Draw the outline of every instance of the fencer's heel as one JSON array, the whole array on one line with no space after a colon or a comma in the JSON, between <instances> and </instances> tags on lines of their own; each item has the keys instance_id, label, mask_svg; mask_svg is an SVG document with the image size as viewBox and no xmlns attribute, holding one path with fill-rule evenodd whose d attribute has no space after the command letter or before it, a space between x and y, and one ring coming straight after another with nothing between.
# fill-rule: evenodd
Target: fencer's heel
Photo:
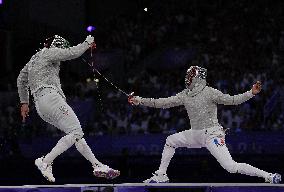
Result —
<instances>
[{"instance_id":1,"label":"fencer's heel","mask_svg":"<svg viewBox=\"0 0 284 192\"><path fill-rule=\"evenodd\" d=\"M156 172L154 172L152 177L142 182L145 183L167 183L169 182L169 178L168 178L167 174L163 174Z\"/></svg>"},{"instance_id":2,"label":"fencer's heel","mask_svg":"<svg viewBox=\"0 0 284 192\"><path fill-rule=\"evenodd\" d=\"M35 160L35 164L39 170L40 170L42 174L47 180L51 182L55 182L55 179L52 172L52 164L49 165L49 164L43 162L44 157L40 157L42 158L39 158Z\"/></svg>"},{"instance_id":3,"label":"fencer's heel","mask_svg":"<svg viewBox=\"0 0 284 192\"><path fill-rule=\"evenodd\" d=\"M120 171L113 169L106 165L98 165L93 167L94 169L93 174L97 177L102 177L108 179L113 179L119 176L120 175Z\"/></svg>"}]
</instances>

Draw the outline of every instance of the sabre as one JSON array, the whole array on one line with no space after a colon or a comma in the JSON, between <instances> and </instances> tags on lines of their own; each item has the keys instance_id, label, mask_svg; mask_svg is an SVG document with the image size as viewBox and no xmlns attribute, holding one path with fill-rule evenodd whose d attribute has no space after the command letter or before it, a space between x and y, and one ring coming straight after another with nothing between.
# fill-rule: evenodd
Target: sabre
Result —
<instances>
[{"instance_id":1,"label":"sabre","mask_svg":"<svg viewBox=\"0 0 284 192\"><path fill-rule=\"evenodd\" d=\"M120 92L127 96L128 97L130 97L134 95L134 92L130 93L131 94L125 93L127 92L123 90L113 83L107 78L102 74L101 73L101 72L94 67L93 62L93 60L91 63L89 62L84 58L82 58L83 61L89 65L92 69L93 73L95 73L95 72L100 75L103 79L115 88ZM92 53L92 48L91 51L91 58L93 54Z\"/></svg>"}]
</instances>

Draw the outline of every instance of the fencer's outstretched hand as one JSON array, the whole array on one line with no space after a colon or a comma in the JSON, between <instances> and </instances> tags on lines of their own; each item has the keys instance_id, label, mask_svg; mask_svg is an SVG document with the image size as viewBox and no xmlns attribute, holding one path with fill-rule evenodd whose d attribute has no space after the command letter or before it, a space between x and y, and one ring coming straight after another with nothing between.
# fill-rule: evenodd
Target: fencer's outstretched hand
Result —
<instances>
[{"instance_id":1,"label":"fencer's outstretched hand","mask_svg":"<svg viewBox=\"0 0 284 192\"><path fill-rule=\"evenodd\" d=\"M26 117L30 114L28 114L29 112L29 108L28 104L25 103L21 105L21 111L22 121L23 123L26 121Z\"/></svg>"},{"instance_id":2,"label":"fencer's outstretched hand","mask_svg":"<svg viewBox=\"0 0 284 192\"><path fill-rule=\"evenodd\" d=\"M94 42L94 37L90 35L87 36L85 41L91 46Z\"/></svg>"},{"instance_id":3,"label":"fencer's outstretched hand","mask_svg":"<svg viewBox=\"0 0 284 192\"><path fill-rule=\"evenodd\" d=\"M128 102L132 105L139 105L141 100L141 97L137 96L135 96L132 94L131 93L128 97Z\"/></svg>"},{"instance_id":4,"label":"fencer's outstretched hand","mask_svg":"<svg viewBox=\"0 0 284 192\"><path fill-rule=\"evenodd\" d=\"M262 88L261 83L262 82L258 81L253 85L252 90L252 94L254 95L258 94L261 90Z\"/></svg>"}]
</instances>

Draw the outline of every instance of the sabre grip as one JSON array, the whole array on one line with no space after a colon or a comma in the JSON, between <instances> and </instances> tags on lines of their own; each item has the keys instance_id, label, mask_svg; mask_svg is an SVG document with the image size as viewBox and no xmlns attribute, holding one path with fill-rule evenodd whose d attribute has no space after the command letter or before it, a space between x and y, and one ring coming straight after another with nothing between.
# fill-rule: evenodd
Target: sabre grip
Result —
<instances>
[{"instance_id":1,"label":"sabre grip","mask_svg":"<svg viewBox=\"0 0 284 192\"><path fill-rule=\"evenodd\" d=\"M134 105L133 99L134 97L134 92L131 92L128 96L128 102L132 105Z\"/></svg>"}]
</instances>

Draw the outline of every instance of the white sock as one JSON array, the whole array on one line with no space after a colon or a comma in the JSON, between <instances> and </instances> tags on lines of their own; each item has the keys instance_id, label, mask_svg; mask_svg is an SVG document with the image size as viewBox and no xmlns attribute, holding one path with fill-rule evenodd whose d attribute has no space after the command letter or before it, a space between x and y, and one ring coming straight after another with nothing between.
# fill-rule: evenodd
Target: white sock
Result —
<instances>
[{"instance_id":1,"label":"white sock","mask_svg":"<svg viewBox=\"0 0 284 192\"><path fill-rule=\"evenodd\" d=\"M75 145L77 149L87 160L91 162L93 166L101 165L102 163L99 162L94 155L90 148L86 142L84 138L81 139L75 143Z\"/></svg>"},{"instance_id":2,"label":"white sock","mask_svg":"<svg viewBox=\"0 0 284 192\"><path fill-rule=\"evenodd\" d=\"M245 175L254 176L266 178L269 176L269 173L265 171L259 169L248 164L244 163L238 163L238 173L245 174Z\"/></svg>"},{"instance_id":3,"label":"white sock","mask_svg":"<svg viewBox=\"0 0 284 192\"><path fill-rule=\"evenodd\" d=\"M157 173L166 174L167 169L172 158L175 152L175 148L171 147L167 145L165 145L163 150L161 162L159 169L157 172Z\"/></svg>"},{"instance_id":4,"label":"white sock","mask_svg":"<svg viewBox=\"0 0 284 192\"><path fill-rule=\"evenodd\" d=\"M51 152L47 154L43 160L44 163L51 164L55 158L68 149L74 144L76 140L75 141L74 135L70 134L68 134L60 139L56 145L51 151Z\"/></svg>"}]
</instances>

